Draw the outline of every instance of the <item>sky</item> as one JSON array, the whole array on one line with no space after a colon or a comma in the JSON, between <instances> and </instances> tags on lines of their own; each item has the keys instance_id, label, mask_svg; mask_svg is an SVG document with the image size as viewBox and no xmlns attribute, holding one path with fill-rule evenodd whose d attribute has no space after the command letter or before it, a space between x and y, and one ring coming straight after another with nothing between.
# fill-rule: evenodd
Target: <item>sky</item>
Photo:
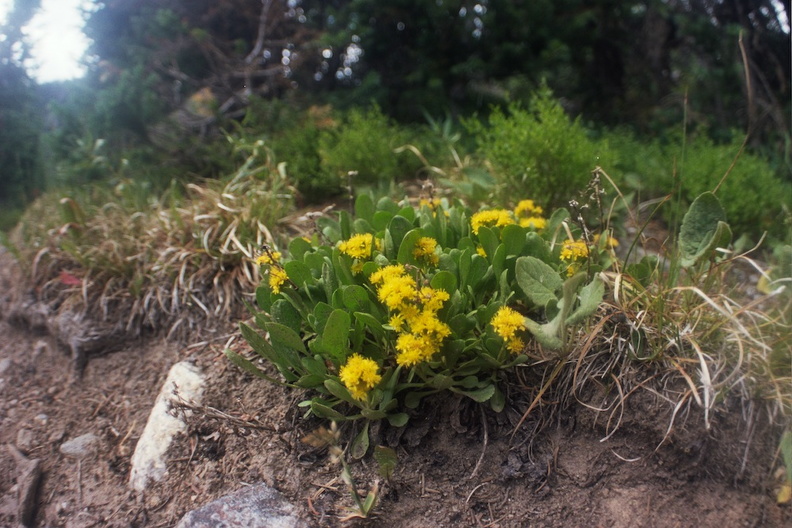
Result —
<instances>
[{"instance_id":1,"label":"sky","mask_svg":"<svg viewBox=\"0 0 792 528\"><path fill-rule=\"evenodd\" d=\"M34 17L24 31L32 44L32 60L28 67L30 75L40 83L77 78L84 74L84 68L80 63L89 41L82 32L83 20L80 7L93 5L93 0L42 0L40 10ZM0 20L5 20L7 11L11 8L14 0L0 0Z\"/></svg>"}]
</instances>

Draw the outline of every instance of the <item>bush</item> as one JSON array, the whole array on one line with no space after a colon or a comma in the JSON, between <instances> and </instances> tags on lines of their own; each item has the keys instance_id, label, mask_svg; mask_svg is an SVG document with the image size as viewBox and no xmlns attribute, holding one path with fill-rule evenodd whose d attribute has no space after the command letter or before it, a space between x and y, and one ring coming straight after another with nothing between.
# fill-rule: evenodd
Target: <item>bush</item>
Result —
<instances>
[{"instance_id":1,"label":"bush","mask_svg":"<svg viewBox=\"0 0 792 528\"><path fill-rule=\"evenodd\" d=\"M411 135L409 131L392 123L376 105L365 111L352 108L343 120L342 125L333 131L329 130L320 135L319 150L324 170L344 181L348 171L357 171L357 176L353 183L374 186L390 183L414 176L420 168L420 162L414 157L406 154L398 156L393 153L394 149L410 141Z\"/></svg>"},{"instance_id":2,"label":"bush","mask_svg":"<svg viewBox=\"0 0 792 528\"><path fill-rule=\"evenodd\" d=\"M586 186L595 167L611 160L612 155L606 143L593 140L578 120L570 121L560 104L553 99L549 89L535 94L528 110L516 104L509 105L507 114L496 108L489 119L489 127L485 127L481 122L470 120L465 123L468 129L476 135L480 154L490 162L498 184L495 191L498 202L509 203L516 197L530 194L539 203L551 208L563 206L568 198Z\"/></svg>"},{"instance_id":3,"label":"bush","mask_svg":"<svg viewBox=\"0 0 792 528\"><path fill-rule=\"evenodd\" d=\"M698 135L683 148L679 146L680 142L664 143L659 140L639 141L629 134L617 132L609 135L609 141L618 151L620 182L625 188L640 191L642 200L656 198L673 192L679 185L679 200L673 200L674 206L665 211L666 218L679 218L679 211L685 210L700 193L717 190L717 195L726 211L729 223L738 235L746 234L756 241L766 231L772 240L782 240L790 235L788 220L792 206L792 185L782 180L767 161L748 151L743 151L727 176L723 179L741 148L741 141L736 137L726 144L717 144L704 135Z\"/></svg>"}]
</instances>

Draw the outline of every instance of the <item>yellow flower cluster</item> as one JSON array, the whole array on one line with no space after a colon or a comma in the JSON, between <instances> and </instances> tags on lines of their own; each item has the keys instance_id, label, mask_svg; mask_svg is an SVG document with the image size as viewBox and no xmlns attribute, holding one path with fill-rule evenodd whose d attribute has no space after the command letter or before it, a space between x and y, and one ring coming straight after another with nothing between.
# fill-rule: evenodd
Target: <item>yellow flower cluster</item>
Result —
<instances>
[{"instance_id":1,"label":"yellow flower cluster","mask_svg":"<svg viewBox=\"0 0 792 528\"><path fill-rule=\"evenodd\" d=\"M477 212L471 216L471 226L474 234L478 234L479 229L483 226L491 227L493 226L502 227L516 223L510 211L503 209L494 209Z\"/></svg>"},{"instance_id":2,"label":"yellow flower cluster","mask_svg":"<svg viewBox=\"0 0 792 528\"><path fill-rule=\"evenodd\" d=\"M580 270L583 261L587 260L589 253L589 249L585 241L579 239L578 241L567 239L563 244L560 255L560 259L567 264L567 275L571 277Z\"/></svg>"},{"instance_id":3,"label":"yellow flower cluster","mask_svg":"<svg viewBox=\"0 0 792 528\"><path fill-rule=\"evenodd\" d=\"M286 271L280 267L272 266L269 271L269 284L272 292L276 294L280 293L281 287L286 280L288 279Z\"/></svg>"},{"instance_id":4,"label":"yellow flower cluster","mask_svg":"<svg viewBox=\"0 0 792 528\"><path fill-rule=\"evenodd\" d=\"M375 243L373 235L369 233L359 234L354 235L348 240L341 242L339 246L340 251L354 258L361 259L370 259L372 254L372 250L375 245Z\"/></svg>"},{"instance_id":5,"label":"yellow flower cluster","mask_svg":"<svg viewBox=\"0 0 792 528\"><path fill-rule=\"evenodd\" d=\"M495 331L506 343L507 349L514 354L519 354L524 350L525 344L521 337L517 336L517 331L525 328L523 315L508 307L501 307L491 321L491 323Z\"/></svg>"},{"instance_id":6,"label":"yellow flower cluster","mask_svg":"<svg viewBox=\"0 0 792 528\"><path fill-rule=\"evenodd\" d=\"M281 257L281 253L277 251L265 251L255 259L256 264L260 266L265 265L270 265L275 264L279 261Z\"/></svg>"},{"instance_id":7,"label":"yellow flower cluster","mask_svg":"<svg viewBox=\"0 0 792 528\"><path fill-rule=\"evenodd\" d=\"M349 357L347 361L341 368L339 372L339 378L349 391L353 398L360 400L365 399L369 391L375 387L383 377L378 373L379 367L375 361L356 353Z\"/></svg>"},{"instance_id":8,"label":"yellow flower cluster","mask_svg":"<svg viewBox=\"0 0 792 528\"><path fill-rule=\"evenodd\" d=\"M395 346L397 351L396 362L402 366L412 366L429 359L440 350L443 339L451 333L450 327L437 318L437 313L450 297L448 292L425 286L419 289L416 280L408 274L404 265L390 265L372 274L369 279L377 288L378 299L386 305L392 313L389 323L399 334Z\"/></svg>"},{"instance_id":9,"label":"yellow flower cluster","mask_svg":"<svg viewBox=\"0 0 792 528\"><path fill-rule=\"evenodd\" d=\"M518 221L520 226L525 227L532 228L536 230L540 230L544 228L546 224L546 219L542 217L543 211L542 207L535 204L533 200L521 200L515 208L514 210L514 214Z\"/></svg>"},{"instance_id":10,"label":"yellow flower cluster","mask_svg":"<svg viewBox=\"0 0 792 528\"><path fill-rule=\"evenodd\" d=\"M418 260L431 266L437 266L440 257L436 254L437 242L434 238L428 237L421 237L417 242L413 251L413 256Z\"/></svg>"}]
</instances>

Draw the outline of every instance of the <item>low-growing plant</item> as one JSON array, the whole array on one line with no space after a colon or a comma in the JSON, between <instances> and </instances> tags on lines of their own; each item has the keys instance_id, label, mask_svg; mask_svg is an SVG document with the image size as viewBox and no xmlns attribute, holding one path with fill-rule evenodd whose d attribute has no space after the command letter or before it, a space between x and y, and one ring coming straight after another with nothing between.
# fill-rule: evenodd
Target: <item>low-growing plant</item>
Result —
<instances>
[{"instance_id":1,"label":"low-growing plant","mask_svg":"<svg viewBox=\"0 0 792 528\"><path fill-rule=\"evenodd\" d=\"M283 252L267 247L257 261L264 267L266 280L256 291L255 327L241 324L242 334L256 352L275 366L283 382L266 373L238 353L227 349L227 356L246 371L268 380L314 391L301 405L310 414L333 420L388 420L392 426L403 426L424 397L447 390L501 410L506 400L500 384L505 373L539 354L529 335L560 358L568 352L572 334L598 308L604 289L597 272L610 260L606 236L597 243L582 242L565 209L556 210L548 219L532 200L522 200L514 210L490 209L472 213L460 204L429 196L418 207L384 198L376 203L366 194L357 197L354 216L342 211L337 218L319 217L316 231L311 238L294 238Z\"/></svg>"},{"instance_id":2,"label":"low-growing plant","mask_svg":"<svg viewBox=\"0 0 792 528\"><path fill-rule=\"evenodd\" d=\"M594 167L613 163L613 154L605 141L594 141L579 120L571 121L561 106L552 96L551 92L545 88L533 97L528 109L516 104L509 105L506 113L496 108L489 117L489 127L477 120L465 121L469 131L475 135L481 155L490 164L496 181L495 195L499 203L509 203L516 196L521 196L528 192L539 202L553 208L563 206L574 191L584 188Z\"/></svg>"}]
</instances>

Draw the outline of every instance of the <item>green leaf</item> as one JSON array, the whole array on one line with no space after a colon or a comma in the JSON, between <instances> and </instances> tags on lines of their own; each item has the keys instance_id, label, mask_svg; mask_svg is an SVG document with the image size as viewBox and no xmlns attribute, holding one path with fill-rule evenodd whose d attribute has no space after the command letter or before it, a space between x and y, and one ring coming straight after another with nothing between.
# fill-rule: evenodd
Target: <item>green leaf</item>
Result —
<instances>
[{"instance_id":1,"label":"green leaf","mask_svg":"<svg viewBox=\"0 0 792 528\"><path fill-rule=\"evenodd\" d=\"M384 251L389 258L395 258L404 238L407 233L413 229L413 225L406 217L396 215L391 219L386 230L384 244L385 244Z\"/></svg>"},{"instance_id":2,"label":"green leaf","mask_svg":"<svg viewBox=\"0 0 792 528\"><path fill-rule=\"evenodd\" d=\"M346 420L346 416L332 408L317 401L311 399L310 405L311 410L317 417L338 421Z\"/></svg>"},{"instance_id":3,"label":"green leaf","mask_svg":"<svg viewBox=\"0 0 792 528\"><path fill-rule=\"evenodd\" d=\"M312 250L312 245L307 241L300 237L292 239L288 246L288 251L290 256L294 260L302 261L306 253Z\"/></svg>"},{"instance_id":4,"label":"green leaf","mask_svg":"<svg viewBox=\"0 0 792 528\"><path fill-rule=\"evenodd\" d=\"M341 231L341 227L339 223L333 219L326 216L322 216L316 219L316 225L319 230L333 245L342 239Z\"/></svg>"},{"instance_id":5,"label":"green leaf","mask_svg":"<svg viewBox=\"0 0 792 528\"><path fill-rule=\"evenodd\" d=\"M580 302L579 306L566 319L566 325L572 325L577 324L587 317L593 314L597 309L602 301L604 294L604 283L596 276L593 281L581 289L579 298Z\"/></svg>"},{"instance_id":6,"label":"green leaf","mask_svg":"<svg viewBox=\"0 0 792 528\"><path fill-rule=\"evenodd\" d=\"M354 312L354 317L366 326L379 341L385 338L385 332L382 323L369 313L363 312Z\"/></svg>"},{"instance_id":7,"label":"green leaf","mask_svg":"<svg viewBox=\"0 0 792 528\"><path fill-rule=\"evenodd\" d=\"M370 298L367 290L361 286L357 285L350 285L343 287L343 300L345 307L354 312L357 311L366 311L370 304Z\"/></svg>"},{"instance_id":8,"label":"green leaf","mask_svg":"<svg viewBox=\"0 0 792 528\"><path fill-rule=\"evenodd\" d=\"M322 386L326 378L325 376L312 374L307 374L300 377L295 383L298 387L307 389L314 388Z\"/></svg>"},{"instance_id":9,"label":"green leaf","mask_svg":"<svg viewBox=\"0 0 792 528\"><path fill-rule=\"evenodd\" d=\"M298 311L288 300L282 299L278 299L271 305L272 318L274 321L290 328L296 332L300 331L302 319Z\"/></svg>"},{"instance_id":10,"label":"green leaf","mask_svg":"<svg viewBox=\"0 0 792 528\"><path fill-rule=\"evenodd\" d=\"M490 403L490 407L496 412L500 412L504 409L505 405L505 396L499 388L495 387L495 391L492 397L489 401Z\"/></svg>"},{"instance_id":11,"label":"green leaf","mask_svg":"<svg viewBox=\"0 0 792 528\"><path fill-rule=\"evenodd\" d=\"M479 240L488 258L491 258L496 250L500 242L496 228L490 228L485 226L479 227L478 236Z\"/></svg>"},{"instance_id":12,"label":"green leaf","mask_svg":"<svg viewBox=\"0 0 792 528\"><path fill-rule=\"evenodd\" d=\"M284 268L288 277L298 288L302 288L307 285L312 285L316 283L316 281L313 276L309 267L301 261L294 260L285 263Z\"/></svg>"},{"instance_id":13,"label":"green leaf","mask_svg":"<svg viewBox=\"0 0 792 528\"><path fill-rule=\"evenodd\" d=\"M326 298L330 303L332 300L333 294L338 288L338 281L335 274L332 263L329 259L324 261L322 268L322 284L325 291Z\"/></svg>"},{"instance_id":14,"label":"green leaf","mask_svg":"<svg viewBox=\"0 0 792 528\"><path fill-rule=\"evenodd\" d=\"M387 418L390 425L394 427L400 427L405 426L409 419L409 415L405 413L397 413L393 414L389 414Z\"/></svg>"},{"instance_id":15,"label":"green leaf","mask_svg":"<svg viewBox=\"0 0 792 528\"><path fill-rule=\"evenodd\" d=\"M372 221L376 210L375 205L371 197L367 194L360 194L355 201L355 213L356 217L370 222Z\"/></svg>"},{"instance_id":16,"label":"green leaf","mask_svg":"<svg viewBox=\"0 0 792 528\"><path fill-rule=\"evenodd\" d=\"M374 457L379 469L379 474L383 479L388 480L392 477L398 458L394 449L384 446L379 445L374 447ZM399 427L403 425L398 425L391 423L394 427Z\"/></svg>"},{"instance_id":17,"label":"green leaf","mask_svg":"<svg viewBox=\"0 0 792 528\"><path fill-rule=\"evenodd\" d=\"M516 279L518 284L528 298L535 304L539 306L544 306L551 300L557 300L556 292L562 287L563 282L558 272L537 258L530 256L517 258L515 267Z\"/></svg>"},{"instance_id":18,"label":"green leaf","mask_svg":"<svg viewBox=\"0 0 792 528\"><path fill-rule=\"evenodd\" d=\"M324 383L325 388L334 396L345 402L352 404L357 403L355 399L352 397L347 388L335 379L327 379Z\"/></svg>"},{"instance_id":19,"label":"green leaf","mask_svg":"<svg viewBox=\"0 0 792 528\"><path fill-rule=\"evenodd\" d=\"M327 369L325 363L321 358L321 356L314 357L305 357L301 358L301 362L306 371L313 375L326 377L327 373Z\"/></svg>"},{"instance_id":20,"label":"green leaf","mask_svg":"<svg viewBox=\"0 0 792 528\"><path fill-rule=\"evenodd\" d=\"M360 432L353 440L350 449L350 454L354 459L358 460L363 458L369 449L369 422L364 422L363 426Z\"/></svg>"},{"instance_id":21,"label":"green leaf","mask_svg":"<svg viewBox=\"0 0 792 528\"><path fill-rule=\"evenodd\" d=\"M679 240L679 248L681 255L681 266L686 267L691 267L704 260L713 258L716 247L724 247L730 243L732 236L731 231L726 221L726 214L717 197L712 192L705 192L696 198L685 215L680 229Z\"/></svg>"},{"instance_id":22,"label":"green leaf","mask_svg":"<svg viewBox=\"0 0 792 528\"><path fill-rule=\"evenodd\" d=\"M455 274L448 271L438 271L430 281L430 285L433 289L446 291L449 295L455 292L457 288L457 279Z\"/></svg>"},{"instance_id":23,"label":"green leaf","mask_svg":"<svg viewBox=\"0 0 792 528\"><path fill-rule=\"evenodd\" d=\"M269 312L272 302L271 298L272 294L270 287L267 285L261 284L263 285L258 286L255 293L256 297L256 303L260 310L265 312Z\"/></svg>"},{"instance_id":24,"label":"green leaf","mask_svg":"<svg viewBox=\"0 0 792 528\"><path fill-rule=\"evenodd\" d=\"M251 362L240 355L229 349L225 349L224 352L227 358L233 363L247 372L255 376L279 385L285 385L283 382L269 376L262 371Z\"/></svg>"},{"instance_id":25,"label":"green leaf","mask_svg":"<svg viewBox=\"0 0 792 528\"><path fill-rule=\"evenodd\" d=\"M377 211L386 211L391 213L394 215L398 212L400 208L398 204L388 197L384 197L377 201Z\"/></svg>"},{"instance_id":26,"label":"green leaf","mask_svg":"<svg viewBox=\"0 0 792 528\"><path fill-rule=\"evenodd\" d=\"M377 231L381 231L385 230L391 220L394 216L394 213L387 211L378 211L374 214L372 222L373 226Z\"/></svg>"},{"instance_id":27,"label":"green leaf","mask_svg":"<svg viewBox=\"0 0 792 528\"><path fill-rule=\"evenodd\" d=\"M320 340L314 348L314 351L332 358L339 364L343 363L349 351L348 344L351 321L349 313L340 309L336 309L329 316Z\"/></svg>"},{"instance_id":28,"label":"green leaf","mask_svg":"<svg viewBox=\"0 0 792 528\"><path fill-rule=\"evenodd\" d=\"M405 234L401 242L397 255L397 261L401 264L406 264L418 266L419 264L414 255L414 251L418 241L423 235L423 230L419 228L411 230Z\"/></svg>"},{"instance_id":29,"label":"green leaf","mask_svg":"<svg viewBox=\"0 0 792 528\"><path fill-rule=\"evenodd\" d=\"M273 346L281 345L290 349L306 354L307 352L303 343L299 335L291 327L276 323L269 323L265 326L270 335L270 339Z\"/></svg>"},{"instance_id":30,"label":"green leaf","mask_svg":"<svg viewBox=\"0 0 792 528\"><path fill-rule=\"evenodd\" d=\"M516 225L506 225L501 232L501 239L505 247L506 253L508 255L520 255L526 242L526 228Z\"/></svg>"},{"instance_id":31,"label":"green leaf","mask_svg":"<svg viewBox=\"0 0 792 528\"><path fill-rule=\"evenodd\" d=\"M256 330L244 323L239 323L240 330L243 337L257 354L271 362L277 365L278 359L274 349L272 347Z\"/></svg>"},{"instance_id":32,"label":"green leaf","mask_svg":"<svg viewBox=\"0 0 792 528\"><path fill-rule=\"evenodd\" d=\"M384 411L365 408L361 410L361 415L366 419L374 421L383 419L387 417L387 413Z\"/></svg>"},{"instance_id":33,"label":"green leaf","mask_svg":"<svg viewBox=\"0 0 792 528\"><path fill-rule=\"evenodd\" d=\"M525 245L522 251L523 255L535 257L549 265L552 261L552 256L547 243L537 232L529 232L526 236Z\"/></svg>"},{"instance_id":34,"label":"green leaf","mask_svg":"<svg viewBox=\"0 0 792 528\"><path fill-rule=\"evenodd\" d=\"M482 403L488 401L495 393L495 389L494 385L490 384L478 390L470 391L460 391L460 393L472 399L477 402Z\"/></svg>"}]
</instances>

